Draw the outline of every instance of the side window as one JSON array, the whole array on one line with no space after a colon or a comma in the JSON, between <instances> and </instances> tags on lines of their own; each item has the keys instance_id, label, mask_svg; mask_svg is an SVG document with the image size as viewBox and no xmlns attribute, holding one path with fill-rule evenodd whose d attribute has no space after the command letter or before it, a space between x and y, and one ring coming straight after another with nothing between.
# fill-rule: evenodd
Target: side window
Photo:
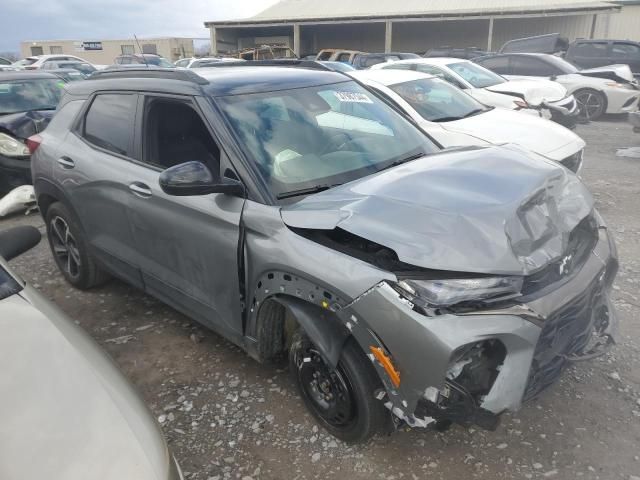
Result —
<instances>
[{"instance_id":1,"label":"side window","mask_svg":"<svg viewBox=\"0 0 640 480\"><path fill-rule=\"evenodd\" d=\"M144 150L143 161L163 169L190 161L198 161L207 165L214 175L219 173L220 151L200 116L192 107L190 103L173 99L150 97L145 100L144 139Z\"/></svg>"},{"instance_id":2,"label":"side window","mask_svg":"<svg viewBox=\"0 0 640 480\"><path fill-rule=\"evenodd\" d=\"M437 67L431 65L421 64L416 64L416 70L422 73L430 74L442 79L455 86L462 89L467 87L460 82L452 75L444 71Z\"/></svg>"},{"instance_id":3,"label":"side window","mask_svg":"<svg viewBox=\"0 0 640 480\"><path fill-rule=\"evenodd\" d=\"M96 146L121 155L132 157L133 151L134 123L138 96L134 94L101 94L96 96L89 108L84 120L83 137L89 142Z\"/></svg>"},{"instance_id":4,"label":"side window","mask_svg":"<svg viewBox=\"0 0 640 480\"><path fill-rule=\"evenodd\" d=\"M478 60L477 63L486 68L498 74L503 75L508 75L510 70L509 67L509 57L505 56L499 57L492 57L484 59Z\"/></svg>"},{"instance_id":5,"label":"side window","mask_svg":"<svg viewBox=\"0 0 640 480\"><path fill-rule=\"evenodd\" d=\"M322 51L318 58L319 61L328 61L330 58L332 54L332 52L328 51Z\"/></svg>"},{"instance_id":6,"label":"side window","mask_svg":"<svg viewBox=\"0 0 640 480\"><path fill-rule=\"evenodd\" d=\"M640 57L640 46L634 44L618 42L614 42L612 50L612 56L620 58Z\"/></svg>"},{"instance_id":7,"label":"side window","mask_svg":"<svg viewBox=\"0 0 640 480\"><path fill-rule=\"evenodd\" d=\"M560 73L556 67L538 58L526 56L512 56L510 60L511 71L513 75L530 76L536 76L549 77Z\"/></svg>"},{"instance_id":8,"label":"side window","mask_svg":"<svg viewBox=\"0 0 640 480\"><path fill-rule=\"evenodd\" d=\"M350 57L350 54L348 53L342 53L337 56L336 61L341 62L348 62Z\"/></svg>"},{"instance_id":9,"label":"side window","mask_svg":"<svg viewBox=\"0 0 640 480\"><path fill-rule=\"evenodd\" d=\"M578 43L572 50L571 55L575 57L606 57L607 55L608 46L607 42L586 42L584 43Z\"/></svg>"}]
</instances>

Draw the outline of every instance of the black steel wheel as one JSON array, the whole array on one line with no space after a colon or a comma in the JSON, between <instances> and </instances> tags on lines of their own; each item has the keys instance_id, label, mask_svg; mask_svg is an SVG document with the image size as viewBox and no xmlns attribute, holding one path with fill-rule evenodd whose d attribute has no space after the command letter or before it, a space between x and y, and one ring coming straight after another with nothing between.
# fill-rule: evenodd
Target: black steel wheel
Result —
<instances>
[{"instance_id":1,"label":"black steel wheel","mask_svg":"<svg viewBox=\"0 0 640 480\"><path fill-rule=\"evenodd\" d=\"M82 231L69 211L62 203L54 203L47 210L45 217L48 241L56 264L67 281L77 288L86 289L99 285L108 279L108 275L101 270L89 254L84 236Z\"/></svg>"},{"instance_id":2,"label":"black steel wheel","mask_svg":"<svg viewBox=\"0 0 640 480\"><path fill-rule=\"evenodd\" d=\"M290 371L307 408L325 429L338 438L349 443L364 442L381 430L390 419L390 415L381 402L374 398L374 392L381 387L381 383L371 363L352 338L347 340L337 367L333 368L326 362L316 347L302 330L298 330L294 335L289 355Z\"/></svg>"},{"instance_id":3,"label":"black steel wheel","mask_svg":"<svg viewBox=\"0 0 640 480\"><path fill-rule=\"evenodd\" d=\"M604 114L606 110L606 98L602 93L592 89L583 89L575 92L574 96L578 105L580 110L580 114L579 118L584 121L596 120Z\"/></svg>"}]
</instances>

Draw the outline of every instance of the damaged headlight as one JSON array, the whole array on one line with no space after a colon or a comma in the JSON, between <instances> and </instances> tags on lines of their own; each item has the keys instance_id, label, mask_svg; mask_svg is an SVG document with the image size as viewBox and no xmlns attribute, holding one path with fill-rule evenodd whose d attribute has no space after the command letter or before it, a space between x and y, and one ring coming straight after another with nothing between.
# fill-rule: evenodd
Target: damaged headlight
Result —
<instances>
[{"instance_id":1,"label":"damaged headlight","mask_svg":"<svg viewBox=\"0 0 640 480\"><path fill-rule=\"evenodd\" d=\"M14 138L4 133L0 133L0 154L11 157L20 157L29 155L29 151L25 144Z\"/></svg>"},{"instance_id":2,"label":"damaged headlight","mask_svg":"<svg viewBox=\"0 0 640 480\"><path fill-rule=\"evenodd\" d=\"M510 276L498 277L469 278L453 279L421 280L406 279L396 283L397 289L406 299L423 308L434 307L444 307L466 302L483 302L503 300L520 295L523 281L522 277Z\"/></svg>"}]
</instances>

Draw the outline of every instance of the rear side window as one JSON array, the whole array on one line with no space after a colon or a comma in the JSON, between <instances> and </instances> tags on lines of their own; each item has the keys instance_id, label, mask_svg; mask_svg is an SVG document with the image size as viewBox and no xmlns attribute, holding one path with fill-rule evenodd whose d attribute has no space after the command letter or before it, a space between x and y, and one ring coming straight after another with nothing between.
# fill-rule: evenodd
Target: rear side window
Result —
<instances>
[{"instance_id":1,"label":"rear side window","mask_svg":"<svg viewBox=\"0 0 640 480\"><path fill-rule=\"evenodd\" d=\"M317 60L324 61L328 61L332 54L332 52L328 51L323 51L325 52L321 52Z\"/></svg>"},{"instance_id":2,"label":"rear side window","mask_svg":"<svg viewBox=\"0 0 640 480\"><path fill-rule=\"evenodd\" d=\"M342 53L337 56L336 61L341 62L348 62L350 57L350 54L348 53Z\"/></svg>"},{"instance_id":3,"label":"rear side window","mask_svg":"<svg viewBox=\"0 0 640 480\"><path fill-rule=\"evenodd\" d=\"M617 43L617 42L613 44L612 52L612 56L621 58L636 57L640 57L640 46L634 44L626 43Z\"/></svg>"},{"instance_id":4,"label":"rear side window","mask_svg":"<svg viewBox=\"0 0 640 480\"><path fill-rule=\"evenodd\" d=\"M88 141L96 146L117 154L133 157L133 146L134 124L138 96L134 94L102 94L95 97L85 117L83 137Z\"/></svg>"}]
</instances>

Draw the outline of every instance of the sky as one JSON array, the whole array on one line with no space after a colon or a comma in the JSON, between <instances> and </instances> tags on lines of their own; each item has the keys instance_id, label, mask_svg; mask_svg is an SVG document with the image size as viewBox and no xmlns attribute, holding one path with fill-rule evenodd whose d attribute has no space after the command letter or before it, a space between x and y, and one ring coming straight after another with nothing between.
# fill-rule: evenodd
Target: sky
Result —
<instances>
[{"instance_id":1,"label":"sky","mask_svg":"<svg viewBox=\"0 0 640 480\"><path fill-rule=\"evenodd\" d=\"M42 0L36 3L31 0L0 0L2 15L0 38L0 52L18 52L20 42L27 40L67 39L88 41L95 40L129 38L134 34L139 37L166 36L208 37L208 30L204 28L203 21L233 19L249 17L274 4L277 0L134 0Z\"/></svg>"}]
</instances>

